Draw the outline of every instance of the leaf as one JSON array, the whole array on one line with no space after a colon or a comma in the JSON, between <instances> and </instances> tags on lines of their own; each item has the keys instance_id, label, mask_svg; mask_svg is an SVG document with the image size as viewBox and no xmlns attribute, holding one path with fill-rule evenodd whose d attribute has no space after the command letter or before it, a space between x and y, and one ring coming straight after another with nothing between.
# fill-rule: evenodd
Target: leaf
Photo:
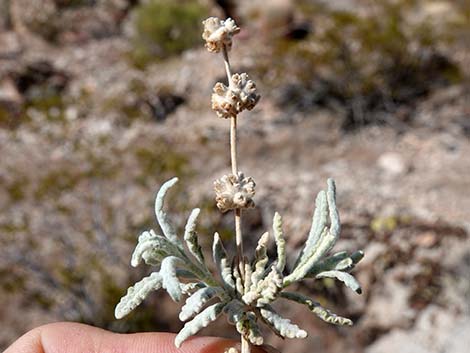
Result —
<instances>
[{"instance_id":1,"label":"leaf","mask_svg":"<svg viewBox=\"0 0 470 353\"><path fill-rule=\"evenodd\" d=\"M285 248L286 243L284 239L282 227L282 219L280 215L276 212L274 216L273 223L273 231L275 240L277 247L277 255L278 257L276 266L280 273L282 273L285 267L286 261L286 246Z\"/></svg>"},{"instance_id":2,"label":"leaf","mask_svg":"<svg viewBox=\"0 0 470 353\"><path fill-rule=\"evenodd\" d=\"M182 329L175 338L175 345L178 349L184 341L191 336L195 334L203 328L207 327L210 323L216 320L221 313L226 303L217 303L208 307L203 311L199 314L194 317L194 319L186 323Z\"/></svg>"},{"instance_id":3,"label":"leaf","mask_svg":"<svg viewBox=\"0 0 470 353\"><path fill-rule=\"evenodd\" d=\"M295 267L305 262L307 258L312 254L319 245L319 241L324 229L327 225L328 209L327 199L325 191L321 190L318 194L315 203L315 209L309 234L305 246L296 262Z\"/></svg>"},{"instance_id":4,"label":"leaf","mask_svg":"<svg viewBox=\"0 0 470 353\"><path fill-rule=\"evenodd\" d=\"M163 209L165 196L168 190L172 187L178 182L178 178L174 177L163 184L157 194L155 202L155 212L157 220L160 226L165 237L175 244L182 245L178 237L174 228L170 222L167 215Z\"/></svg>"},{"instance_id":5,"label":"leaf","mask_svg":"<svg viewBox=\"0 0 470 353\"><path fill-rule=\"evenodd\" d=\"M188 283L183 283L181 284L181 288L182 294L191 295L192 295L194 291L203 288L207 287L206 286L203 282L192 282Z\"/></svg>"},{"instance_id":6,"label":"leaf","mask_svg":"<svg viewBox=\"0 0 470 353\"><path fill-rule=\"evenodd\" d=\"M220 264L220 274L223 282L226 287L231 290L235 290L235 281L233 275L232 269L228 262L228 259L224 258L222 258Z\"/></svg>"},{"instance_id":7,"label":"leaf","mask_svg":"<svg viewBox=\"0 0 470 353\"><path fill-rule=\"evenodd\" d=\"M354 268L357 263L361 261L364 256L364 252L361 250L357 250L359 251L354 252L349 258L351 261L346 264L341 262L335 267L336 270L349 271L350 271Z\"/></svg>"},{"instance_id":8,"label":"leaf","mask_svg":"<svg viewBox=\"0 0 470 353\"><path fill-rule=\"evenodd\" d=\"M200 312L200 311L208 301L215 297L218 293L223 292L223 289L219 287L206 287L198 290L189 297L186 301L185 305L183 306L179 315L179 319L182 321L186 321L193 316Z\"/></svg>"},{"instance_id":9,"label":"leaf","mask_svg":"<svg viewBox=\"0 0 470 353\"><path fill-rule=\"evenodd\" d=\"M241 302L241 301L237 299L233 299L225 306L224 311L230 324L235 324L240 320L241 320L245 312L245 304Z\"/></svg>"},{"instance_id":10,"label":"leaf","mask_svg":"<svg viewBox=\"0 0 470 353\"><path fill-rule=\"evenodd\" d=\"M318 303L314 301L309 298L297 293L289 292L282 292L280 296L283 298L294 301L307 306L309 310L322 320L328 323L338 325L345 325L349 326L353 324L351 320L347 318L339 316L329 311L328 309L324 308Z\"/></svg>"},{"instance_id":11,"label":"leaf","mask_svg":"<svg viewBox=\"0 0 470 353\"><path fill-rule=\"evenodd\" d=\"M307 338L307 332L301 329L296 325L294 324L288 319L283 318L278 314L271 308L268 306L265 308L261 308L260 313L262 317L267 324L274 332L282 337L287 338Z\"/></svg>"},{"instance_id":12,"label":"leaf","mask_svg":"<svg viewBox=\"0 0 470 353\"><path fill-rule=\"evenodd\" d=\"M122 297L120 301L117 305L115 309L115 318L120 319L128 314L141 304L142 302L151 291L161 289L162 280L161 275L157 272L155 272L150 275L144 278L128 289L126 295Z\"/></svg>"},{"instance_id":13,"label":"leaf","mask_svg":"<svg viewBox=\"0 0 470 353\"><path fill-rule=\"evenodd\" d=\"M173 256L179 256L179 251L169 240L162 236L156 234L152 229L150 232L146 231L139 236L138 243L132 255L131 261L131 265L134 267L138 266L141 263L142 259L147 263L153 265L157 265L164 257L172 255Z\"/></svg>"},{"instance_id":14,"label":"leaf","mask_svg":"<svg viewBox=\"0 0 470 353\"><path fill-rule=\"evenodd\" d=\"M241 296L242 296L245 294L243 282L242 277L240 273L239 268L238 266L232 266L233 270L232 272L235 283L235 288L237 293Z\"/></svg>"},{"instance_id":15,"label":"leaf","mask_svg":"<svg viewBox=\"0 0 470 353\"><path fill-rule=\"evenodd\" d=\"M245 277L244 285L244 293L245 293L249 292L251 284L252 274L253 274L251 265L247 263L245 263L244 268L244 279Z\"/></svg>"},{"instance_id":16,"label":"leaf","mask_svg":"<svg viewBox=\"0 0 470 353\"><path fill-rule=\"evenodd\" d=\"M200 208L195 208L197 209L193 209L188 219L187 223L185 227L184 239L186 242L188 248L191 253L199 262L205 266L205 261L203 253L200 244L199 246L196 230L196 224L197 218L200 212Z\"/></svg>"},{"instance_id":17,"label":"leaf","mask_svg":"<svg viewBox=\"0 0 470 353\"><path fill-rule=\"evenodd\" d=\"M220 238L219 234L217 232L214 234L213 249L213 259L220 273L225 286L230 289L235 290L235 283L232 275L232 270L229 264L228 265L227 255Z\"/></svg>"},{"instance_id":18,"label":"leaf","mask_svg":"<svg viewBox=\"0 0 470 353\"><path fill-rule=\"evenodd\" d=\"M327 198L330 222L330 227L324 229L316 246L312 249L310 254L306 253L304 255L306 256L304 262L301 261L291 274L284 279L284 287L296 281L303 279L308 273L310 269L316 263L334 246L339 236L341 228L339 216L336 206L336 193L334 181L332 179L328 179L328 185Z\"/></svg>"},{"instance_id":19,"label":"leaf","mask_svg":"<svg viewBox=\"0 0 470 353\"><path fill-rule=\"evenodd\" d=\"M341 281L347 286L359 294L361 294L362 290L360 285L358 281L351 275L349 273L335 270L331 270L333 271L326 271L322 272L317 275L316 276L317 279L328 277L329 278L335 278Z\"/></svg>"},{"instance_id":20,"label":"leaf","mask_svg":"<svg viewBox=\"0 0 470 353\"><path fill-rule=\"evenodd\" d=\"M307 277L314 277L321 272L332 270L348 271L352 270L357 263L362 259L364 255L363 251L360 250L353 253L354 254L348 255L346 251L339 252L320 261L313 265L308 272Z\"/></svg>"},{"instance_id":21,"label":"leaf","mask_svg":"<svg viewBox=\"0 0 470 353\"><path fill-rule=\"evenodd\" d=\"M249 311L244 313L242 319L236 322L236 328L239 333L247 340L252 344L258 346L262 345L264 342L260 329L256 322L256 316L253 312Z\"/></svg>"},{"instance_id":22,"label":"leaf","mask_svg":"<svg viewBox=\"0 0 470 353\"><path fill-rule=\"evenodd\" d=\"M181 259L174 256L169 256L162 261L160 273L162 277L162 288L166 289L171 298L175 301L180 301L182 293L181 288L181 284L177 276L177 272L176 265L184 266L184 263Z\"/></svg>"},{"instance_id":23,"label":"leaf","mask_svg":"<svg viewBox=\"0 0 470 353\"><path fill-rule=\"evenodd\" d=\"M313 277L320 272L335 269L338 264L342 261L346 259L348 259L348 255L346 251L341 251L330 256L316 263L309 269L308 274L309 277Z\"/></svg>"},{"instance_id":24,"label":"leaf","mask_svg":"<svg viewBox=\"0 0 470 353\"><path fill-rule=\"evenodd\" d=\"M274 301L283 287L283 277L278 268L273 266L270 272L266 277L266 278L259 283L258 288L260 292L260 296L256 304L258 307L263 306Z\"/></svg>"},{"instance_id":25,"label":"leaf","mask_svg":"<svg viewBox=\"0 0 470 353\"><path fill-rule=\"evenodd\" d=\"M269 238L269 233L267 232L260 237L255 253L254 270L251 277L251 284L250 291L254 291L258 283L263 277L265 271L265 267L269 260L267 253L267 245Z\"/></svg>"},{"instance_id":26,"label":"leaf","mask_svg":"<svg viewBox=\"0 0 470 353\"><path fill-rule=\"evenodd\" d=\"M283 286L283 278L277 267L273 265L270 272L263 280L259 281L257 286L246 293L242 298L245 303L249 305L256 301L256 306L261 307L273 301L277 298L278 293L282 290Z\"/></svg>"}]
</instances>

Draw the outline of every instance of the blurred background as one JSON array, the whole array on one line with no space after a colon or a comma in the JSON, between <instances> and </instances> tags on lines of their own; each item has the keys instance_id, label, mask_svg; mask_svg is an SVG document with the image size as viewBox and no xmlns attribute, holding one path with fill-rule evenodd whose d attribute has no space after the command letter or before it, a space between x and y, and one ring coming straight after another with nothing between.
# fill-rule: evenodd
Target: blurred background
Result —
<instances>
[{"instance_id":1,"label":"blurred background","mask_svg":"<svg viewBox=\"0 0 470 353\"><path fill-rule=\"evenodd\" d=\"M335 250L365 249L366 256L354 272L364 287L361 297L328 280L308 282L296 288L357 323L351 329L328 326L299 306L284 306L279 309L311 334L305 341L282 341L269 335L268 342L285 353L318 352L468 352L470 334L470 1L466 0L243 0L239 1L111 0L0 0L0 326L0 351L28 329L57 320L77 321L120 332L179 331L178 308L163 291L150 296L137 311L119 322L113 318L114 307L127 288L150 270L144 266L134 269L128 265L139 232L156 226L152 204L159 184L173 176L181 177L177 189L171 192L168 209L180 230L193 206L203 209L199 231L204 247L209 250L214 230L220 232L228 248L233 249L233 217L220 214L215 207L212 181L229 171L228 124L210 111L210 94L215 81L225 80L222 57L206 52L201 39L201 21L210 15L232 16L242 28L230 55L235 71L247 71L256 82L263 97L255 109L240 116L240 169L257 181L256 209L246 212L243 225L247 248L253 247L261 233L270 228L275 209L284 216L290 266L306 238L316 195L329 176L336 179L344 232ZM217 328L207 328L202 334L236 337L235 330L221 319Z\"/></svg>"}]
</instances>

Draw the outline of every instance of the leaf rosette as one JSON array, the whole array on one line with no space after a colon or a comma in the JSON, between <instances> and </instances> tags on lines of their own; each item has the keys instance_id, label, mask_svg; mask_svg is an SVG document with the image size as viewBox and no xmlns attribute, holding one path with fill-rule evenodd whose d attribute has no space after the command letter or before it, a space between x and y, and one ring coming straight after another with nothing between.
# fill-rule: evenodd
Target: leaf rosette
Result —
<instances>
[{"instance_id":1,"label":"leaf rosette","mask_svg":"<svg viewBox=\"0 0 470 353\"><path fill-rule=\"evenodd\" d=\"M275 311L272 305L278 299L288 300L304 305L321 320L336 325L352 325L352 320L337 315L322 306L317 302L299 293L292 292L285 290L289 285L308 279L335 278L357 293L361 292L360 285L350 272L363 256L362 250L351 254L340 252L329 255L340 234L341 226L336 203L336 192L334 180L328 179L327 190L319 192L311 226L306 243L291 271L286 271L286 247L281 216L276 212L273 221L273 232L277 255L275 259L269 259L267 252L269 240L269 233L265 233L260 237L252 263L246 264L243 273L227 255L219 235L215 232L212 250L219 276L214 276L210 271L198 240L196 225L200 210L195 208L188 218L183 237L179 237L175 229L164 210L164 201L167 191L179 180L175 177L163 184L156 197L155 206L155 214L163 235L158 235L152 230L143 232L138 239L138 243L131 258L131 265L135 267L144 262L159 269L130 287L116 307L115 316L119 319L130 313L154 290L165 289L174 301L180 301L183 296L187 296L178 318L186 323L175 339L175 344L178 348L186 339L195 334L222 315L226 316L229 322L234 325L239 333L253 345L262 345L264 341L259 325L263 323L278 335L284 338L305 338L308 333Z\"/></svg>"}]
</instances>

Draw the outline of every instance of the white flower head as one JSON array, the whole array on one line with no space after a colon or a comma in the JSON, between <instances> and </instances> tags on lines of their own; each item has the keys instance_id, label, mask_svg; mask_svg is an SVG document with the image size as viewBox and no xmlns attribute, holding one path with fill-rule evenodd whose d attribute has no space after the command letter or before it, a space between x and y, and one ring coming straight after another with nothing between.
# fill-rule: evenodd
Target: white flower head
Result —
<instances>
[{"instance_id":1,"label":"white flower head","mask_svg":"<svg viewBox=\"0 0 470 353\"><path fill-rule=\"evenodd\" d=\"M232 75L231 85L227 87L223 84L219 82L214 86L212 97L212 108L220 118L228 118L237 116L241 112L246 109L251 111L255 106L260 98L259 94L257 92L256 86L246 73Z\"/></svg>"},{"instance_id":2,"label":"white flower head","mask_svg":"<svg viewBox=\"0 0 470 353\"><path fill-rule=\"evenodd\" d=\"M224 176L214 182L214 188L216 196L217 207L223 212L234 209L252 208L256 205L253 200L255 193L255 181L250 177L245 177L242 172L238 172L237 175L231 174Z\"/></svg>"},{"instance_id":3,"label":"white flower head","mask_svg":"<svg viewBox=\"0 0 470 353\"><path fill-rule=\"evenodd\" d=\"M204 26L202 37L206 42L206 48L211 52L220 52L223 48L225 46L227 50L230 50L232 45L232 37L240 31L240 28L238 27L233 19L229 18L225 20L221 20L216 17L210 17L202 22Z\"/></svg>"}]
</instances>

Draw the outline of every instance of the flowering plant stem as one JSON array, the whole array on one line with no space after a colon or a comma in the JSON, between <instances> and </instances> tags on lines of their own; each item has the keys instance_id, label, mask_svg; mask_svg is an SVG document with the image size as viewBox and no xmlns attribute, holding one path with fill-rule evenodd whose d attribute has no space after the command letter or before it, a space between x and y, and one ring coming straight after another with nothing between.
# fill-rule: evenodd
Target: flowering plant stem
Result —
<instances>
[{"instance_id":1,"label":"flowering plant stem","mask_svg":"<svg viewBox=\"0 0 470 353\"><path fill-rule=\"evenodd\" d=\"M218 81L214 86L211 100L212 108L219 118L230 119L230 151L232 172L214 181L215 199L220 212L234 211L237 254L233 262L226 252L218 232L214 234L212 253L220 280L212 275L199 242L196 227L200 209L195 208L188 217L183 237L179 237L175 228L164 209L164 202L166 193L179 179L173 178L164 183L156 195L155 204L155 214L163 235L158 234L153 230L145 231L139 236L138 243L132 255L131 265L135 267L142 262L160 268L131 286L115 308L115 318L122 318L136 308L150 292L164 288L174 301L180 301L184 295L188 297L179 314L180 320L186 323L175 338L176 347L223 315L235 326L241 337L241 353L250 353L252 346L262 346L265 342L259 324L263 323L277 335L284 338L307 338L307 332L288 319L277 313L272 304L278 300L289 300L305 306L323 321L337 325L353 325L350 319L336 315L317 302L299 293L284 290L291 284L309 279L336 278L357 293L361 292L360 284L350 272L364 255L362 251L351 253L344 251L329 255L340 234L341 226L336 201L336 187L332 178L327 181L327 189L319 192L316 199L312 223L305 245L292 268L286 271L286 243L281 216L276 212L273 219L273 232L277 255L272 262L268 255L269 233L265 232L259 239L251 265L244 257L241 226L242 209L254 208L255 181L238 170L237 159L237 117L243 110L253 110L260 98L255 84L245 72L232 74L228 54L232 44L232 37L240 31L232 19L221 20L215 17L210 17L204 21L203 39L209 52L222 53L228 80L228 87ZM231 347L226 353L240 352L237 348Z\"/></svg>"},{"instance_id":2,"label":"flowering plant stem","mask_svg":"<svg viewBox=\"0 0 470 353\"><path fill-rule=\"evenodd\" d=\"M243 249L243 240L241 227L242 211L241 209L234 209L235 219L235 228L237 252L239 270L243 279L245 276L245 265ZM236 175L238 174L237 155L237 116L231 117L230 132L230 140L231 160L232 174ZM233 86L232 81L232 77L230 63L226 46L224 45L222 50L223 54L226 73L229 87ZM250 343L241 335L241 353L250 353Z\"/></svg>"}]
</instances>

